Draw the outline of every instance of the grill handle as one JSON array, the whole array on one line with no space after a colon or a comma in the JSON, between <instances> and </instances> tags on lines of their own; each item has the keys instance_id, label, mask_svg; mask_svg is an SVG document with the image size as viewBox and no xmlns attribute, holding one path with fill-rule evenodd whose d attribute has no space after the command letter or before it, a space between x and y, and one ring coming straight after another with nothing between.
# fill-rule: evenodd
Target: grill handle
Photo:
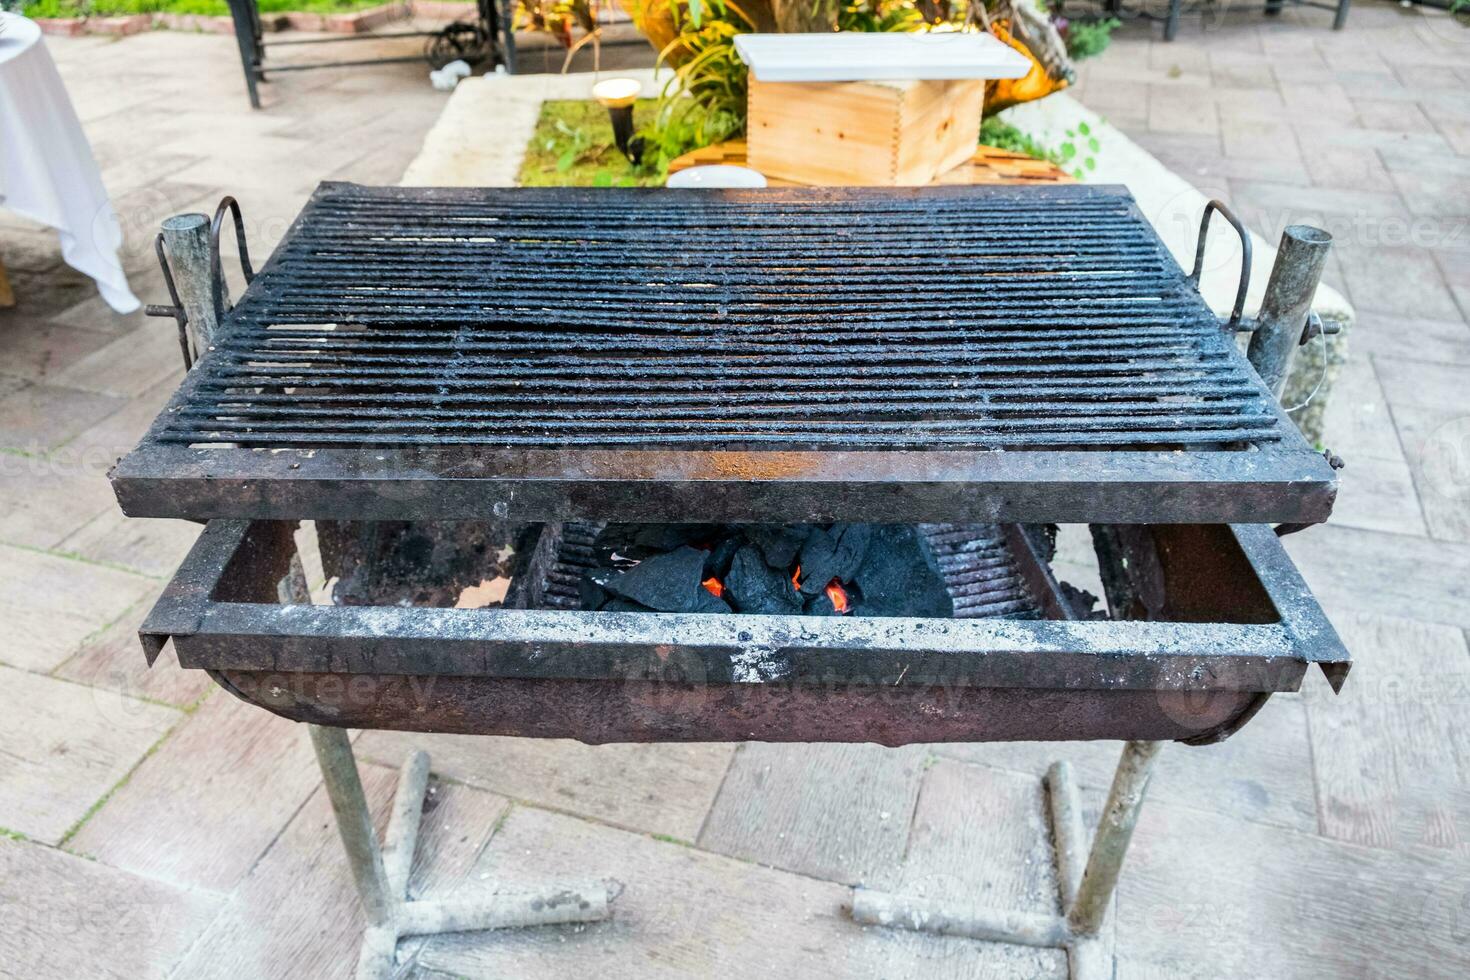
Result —
<instances>
[{"instance_id":1,"label":"grill handle","mask_svg":"<svg viewBox=\"0 0 1470 980\"><path fill-rule=\"evenodd\" d=\"M220 249L220 234L225 212L227 208L232 214L239 259L244 281L247 286L254 280L254 271L249 257L242 214L239 204L233 197L227 195L221 199L211 222L209 234L209 268L216 316L221 318L226 311L227 293L225 286Z\"/></svg>"},{"instance_id":2,"label":"grill handle","mask_svg":"<svg viewBox=\"0 0 1470 980\"><path fill-rule=\"evenodd\" d=\"M1252 248L1249 234L1240 221L1222 201L1212 200L1207 204L1202 217L1197 243L1194 267L1188 278L1198 290L1203 269L1209 223L1217 210L1238 234L1242 248L1242 263L1234 306L1226 328L1235 331L1240 330L1244 305L1249 286L1252 258Z\"/></svg>"}]
</instances>

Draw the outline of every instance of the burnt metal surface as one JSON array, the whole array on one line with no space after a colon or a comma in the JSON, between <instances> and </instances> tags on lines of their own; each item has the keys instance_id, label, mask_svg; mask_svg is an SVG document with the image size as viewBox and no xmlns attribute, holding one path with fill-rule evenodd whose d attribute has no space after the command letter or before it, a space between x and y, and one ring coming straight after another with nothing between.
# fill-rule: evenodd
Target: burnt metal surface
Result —
<instances>
[{"instance_id":1,"label":"burnt metal surface","mask_svg":"<svg viewBox=\"0 0 1470 980\"><path fill-rule=\"evenodd\" d=\"M355 728L575 739L587 743L680 741L869 742L888 746L947 741L965 742L1118 739L1187 740L1227 725L1249 707L1256 695L1237 691L1071 690L866 684L731 684L631 679L569 681L552 679L272 672L225 669L209 672L220 684L242 699L296 721Z\"/></svg>"},{"instance_id":2,"label":"burnt metal surface","mask_svg":"<svg viewBox=\"0 0 1470 980\"><path fill-rule=\"evenodd\" d=\"M1122 188L1100 186L780 189L747 191L372 188L324 183L222 326L221 335L141 444L112 474L123 509L134 516L291 518L829 522L1048 521L1322 521L1331 509L1335 477L1286 418Z\"/></svg>"},{"instance_id":3,"label":"burnt metal surface","mask_svg":"<svg viewBox=\"0 0 1470 980\"><path fill-rule=\"evenodd\" d=\"M1268 527L1218 526L1204 532L1211 551L1238 553L1256 584L1254 622L1125 622L1072 620L847 618L587 612L558 610L279 605L266 597L289 563L292 525L284 522L212 522L141 629L152 655L172 637L181 666L208 669L256 703L297 719L356 726L572 737L590 741L746 738L882 741L886 742L1020 738L1195 738L1227 728L1265 692L1296 689L1311 661L1341 668L1348 657ZM1210 589L1190 585L1180 605L1203 614ZM691 715L656 710L666 698L696 706ZM1221 617L1237 590L1220 582ZM930 720L922 714L937 696L950 699ZM431 701L408 699L429 690L441 692Z\"/></svg>"}]
</instances>

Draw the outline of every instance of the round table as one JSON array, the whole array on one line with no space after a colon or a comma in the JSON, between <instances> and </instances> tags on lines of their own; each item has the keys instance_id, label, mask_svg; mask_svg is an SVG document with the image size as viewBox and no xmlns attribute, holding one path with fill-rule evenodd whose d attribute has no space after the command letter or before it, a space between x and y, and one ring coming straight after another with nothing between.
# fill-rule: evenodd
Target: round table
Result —
<instances>
[{"instance_id":1,"label":"round table","mask_svg":"<svg viewBox=\"0 0 1470 980\"><path fill-rule=\"evenodd\" d=\"M94 279L104 300L119 313L133 312L141 305L130 290L116 253L123 242L121 232L88 142L37 25L24 17L0 12L0 206L58 230L63 258L67 264Z\"/></svg>"}]
</instances>

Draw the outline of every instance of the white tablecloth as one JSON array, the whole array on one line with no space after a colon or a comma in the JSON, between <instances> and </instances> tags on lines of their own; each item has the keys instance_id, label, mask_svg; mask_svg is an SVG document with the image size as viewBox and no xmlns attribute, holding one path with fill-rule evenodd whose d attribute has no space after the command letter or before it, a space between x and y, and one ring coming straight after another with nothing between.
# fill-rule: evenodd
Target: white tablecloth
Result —
<instances>
[{"instance_id":1,"label":"white tablecloth","mask_svg":"<svg viewBox=\"0 0 1470 980\"><path fill-rule=\"evenodd\" d=\"M0 196L0 205L58 230L63 258L69 265L94 279L104 300L119 313L133 312L140 304L130 290L116 255L123 238L87 139L36 24L18 15L0 13Z\"/></svg>"}]
</instances>

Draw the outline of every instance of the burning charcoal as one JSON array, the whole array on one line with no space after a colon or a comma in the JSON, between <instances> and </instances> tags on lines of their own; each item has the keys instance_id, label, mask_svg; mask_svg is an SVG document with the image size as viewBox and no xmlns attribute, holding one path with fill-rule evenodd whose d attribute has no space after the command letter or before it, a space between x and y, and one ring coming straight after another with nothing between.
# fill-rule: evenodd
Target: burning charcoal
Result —
<instances>
[{"instance_id":1,"label":"burning charcoal","mask_svg":"<svg viewBox=\"0 0 1470 980\"><path fill-rule=\"evenodd\" d=\"M606 585L608 591L661 612L729 612L729 606L708 592L702 585L705 553L692 547L684 546L663 554L655 555L609 580Z\"/></svg>"},{"instance_id":2,"label":"burning charcoal","mask_svg":"<svg viewBox=\"0 0 1470 980\"><path fill-rule=\"evenodd\" d=\"M730 569L732 561L735 555L745 543L743 537L733 534L728 534L719 540L707 555L704 569L706 577L713 577L723 581Z\"/></svg>"},{"instance_id":3,"label":"burning charcoal","mask_svg":"<svg viewBox=\"0 0 1470 980\"><path fill-rule=\"evenodd\" d=\"M798 554L812 529L806 526L794 525L750 525L743 529L746 537L759 548L767 564L778 569L788 569L792 567Z\"/></svg>"},{"instance_id":4,"label":"burning charcoal","mask_svg":"<svg viewBox=\"0 0 1470 980\"><path fill-rule=\"evenodd\" d=\"M953 614L953 603L940 570L928 543L912 525L872 525L871 538L864 561L851 580L860 598L860 614L872 616L900 616L950 618Z\"/></svg>"},{"instance_id":5,"label":"burning charcoal","mask_svg":"<svg viewBox=\"0 0 1470 980\"><path fill-rule=\"evenodd\" d=\"M819 616L845 615L853 611L853 594L834 577L820 593L807 600L804 610L806 615Z\"/></svg>"},{"instance_id":6,"label":"burning charcoal","mask_svg":"<svg viewBox=\"0 0 1470 980\"><path fill-rule=\"evenodd\" d=\"M793 587L787 574L769 565L758 546L748 545L737 551L724 582L724 595L738 612L751 614L794 615L802 613L802 598Z\"/></svg>"},{"instance_id":7,"label":"burning charcoal","mask_svg":"<svg viewBox=\"0 0 1470 980\"><path fill-rule=\"evenodd\" d=\"M838 524L827 530L813 527L801 551L799 562L801 567L800 588L805 595L818 595L832 580L850 581L865 557L872 530L868 525L848 525Z\"/></svg>"},{"instance_id":8,"label":"burning charcoal","mask_svg":"<svg viewBox=\"0 0 1470 980\"><path fill-rule=\"evenodd\" d=\"M697 591L690 608L682 611L701 613L729 614L733 612L729 603L711 593L701 586Z\"/></svg>"}]
</instances>

